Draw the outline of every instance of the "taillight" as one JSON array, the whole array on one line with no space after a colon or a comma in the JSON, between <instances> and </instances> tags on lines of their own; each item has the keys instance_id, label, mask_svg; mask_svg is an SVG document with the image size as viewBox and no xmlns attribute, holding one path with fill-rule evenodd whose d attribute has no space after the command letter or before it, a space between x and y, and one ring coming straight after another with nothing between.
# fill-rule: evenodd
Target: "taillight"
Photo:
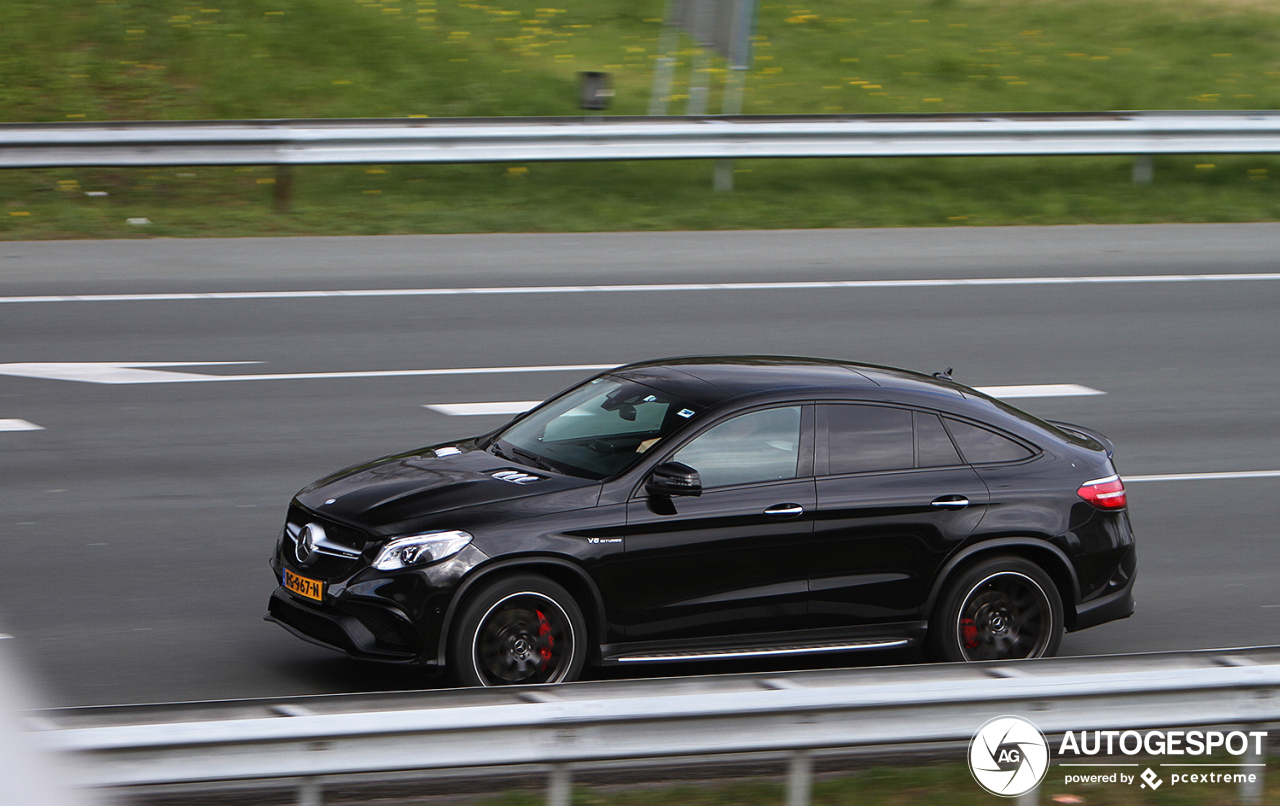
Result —
<instances>
[{"instance_id":1,"label":"taillight","mask_svg":"<svg viewBox=\"0 0 1280 806\"><path fill-rule=\"evenodd\" d=\"M1086 482L1077 489L1078 496L1093 506L1101 510L1118 510L1126 507L1126 495L1123 482L1116 474L1108 477Z\"/></svg>"}]
</instances>

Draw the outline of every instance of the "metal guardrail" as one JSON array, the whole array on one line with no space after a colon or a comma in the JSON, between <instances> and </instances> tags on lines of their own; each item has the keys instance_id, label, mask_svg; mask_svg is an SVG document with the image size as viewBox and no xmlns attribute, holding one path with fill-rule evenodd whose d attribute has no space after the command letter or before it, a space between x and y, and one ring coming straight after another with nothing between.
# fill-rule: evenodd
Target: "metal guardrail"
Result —
<instances>
[{"instance_id":1,"label":"metal guardrail","mask_svg":"<svg viewBox=\"0 0 1280 806\"><path fill-rule=\"evenodd\" d=\"M1280 153L1280 112L1242 111L1238 112L1136 112L885 116L875 115L655 117L402 119L23 124L0 124L0 168L214 165L270 165L742 158L1067 155L1145 155L1179 153Z\"/></svg>"},{"instance_id":2,"label":"metal guardrail","mask_svg":"<svg viewBox=\"0 0 1280 806\"><path fill-rule=\"evenodd\" d=\"M87 787L116 792L163 785L167 791L202 789L211 784L274 785L286 780L298 784L301 803L319 803L320 785L328 778L355 775L390 778L409 772L524 766L551 772L550 804L566 805L573 766L625 766L665 759L751 754L790 759L789 804L807 804L814 754L835 748L908 747L929 743L968 742L982 723L997 715L1024 715L1050 736L1070 730L1136 730L1227 725L1257 727L1280 721L1280 647L1259 649L978 664L922 666L573 684L532 688L356 695L164 706L48 711L33 715L45 729L32 734L41 746L70 755ZM1262 790L1259 782L1241 790L1245 802L1257 802Z\"/></svg>"}]
</instances>

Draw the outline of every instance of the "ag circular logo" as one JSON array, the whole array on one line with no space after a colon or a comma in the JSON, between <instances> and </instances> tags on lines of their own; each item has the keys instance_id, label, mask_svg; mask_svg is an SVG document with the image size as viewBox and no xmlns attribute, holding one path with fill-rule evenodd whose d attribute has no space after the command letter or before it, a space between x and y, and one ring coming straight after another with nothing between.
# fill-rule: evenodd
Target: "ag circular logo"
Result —
<instances>
[{"instance_id":1,"label":"ag circular logo","mask_svg":"<svg viewBox=\"0 0 1280 806\"><path fill-rule=\"evenodd\" d=\"M978 784L989 793L1003 797L1017 797L1037 787L1044 778L1048 770L1050 755L1048 743L1038 728L1028 720L1015 716L1002 716L990 720L980 727L970 744L968 761L971 772Z\"/></svg>"}]
</instances>

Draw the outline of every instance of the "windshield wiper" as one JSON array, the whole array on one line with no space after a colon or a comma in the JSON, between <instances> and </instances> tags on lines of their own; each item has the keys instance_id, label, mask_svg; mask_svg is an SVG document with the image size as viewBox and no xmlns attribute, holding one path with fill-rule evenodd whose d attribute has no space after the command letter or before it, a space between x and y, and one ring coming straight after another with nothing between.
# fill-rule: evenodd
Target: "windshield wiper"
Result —
<instances>
[{"instance_id":1,"label":"windshield wiper","mask_svg":"<svg viewBox=\"0 0 1280 806\"><path fill-rule=\"evenodd\" d=\"M512 451L518 458L522 459L538 468L553 472L559 472L556 468L541 457L527 450L512 445Z\"/></svg>"}]
</instances>

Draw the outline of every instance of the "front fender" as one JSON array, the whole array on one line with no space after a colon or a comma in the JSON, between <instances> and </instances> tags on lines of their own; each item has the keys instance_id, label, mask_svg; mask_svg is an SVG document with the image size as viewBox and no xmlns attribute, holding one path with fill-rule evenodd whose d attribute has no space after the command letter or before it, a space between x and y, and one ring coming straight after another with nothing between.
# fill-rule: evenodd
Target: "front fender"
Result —
<instances>
[{"instance_id":1,"label":"front fender","mask_svg":"<svg viewBox=\"0 0 1280 806\"><path fill-rule=\"evenodd\" d=\"M542 574L562 585L579 599L585 594L589 601L579 603L591 634L597 637L604 635L606 621L603 600L595 583L580 566L562 557L533 555L499 560L476 568L462 581L445 612L437 645L436 665L443 666L447 663L447 649L450 636L462 602L478 584L506 572L523 571ZM598 657L597 643L588 645L589 659Z\"/></svg>"}]
</instances>

